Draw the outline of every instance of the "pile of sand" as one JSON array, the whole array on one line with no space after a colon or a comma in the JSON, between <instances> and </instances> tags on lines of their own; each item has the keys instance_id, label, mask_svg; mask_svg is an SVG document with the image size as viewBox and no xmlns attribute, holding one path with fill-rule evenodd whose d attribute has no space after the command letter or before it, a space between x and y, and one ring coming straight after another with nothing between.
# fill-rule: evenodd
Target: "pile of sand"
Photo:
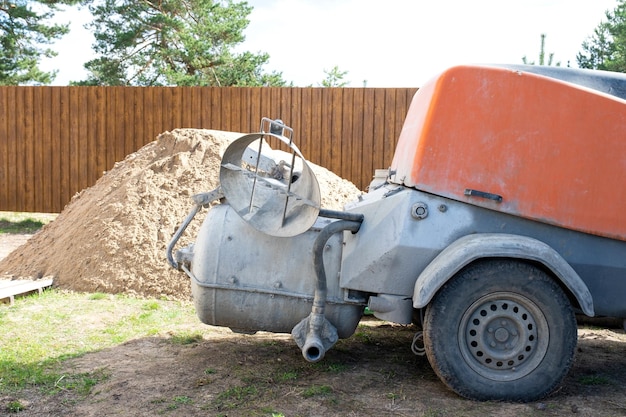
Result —
<instances>
[{"instance_id":1,"label":"pile of sand","mask_svg":"<svg viewBox=\"0 0 626 417\"><path fill-rule=\"evenodd\" d=\"M99 179L95 185L77 194L58 217L0 262L0 276L15 278L53 276L57 287L76 291L118 293L185 299L191 298L187 275L171 268L165 258L166 247L176 229L192 208L190 195L215 189L218 185L221 156L230 142L240 136L239 133L191 129L179 129L161 134L156 140L127 157ZM353 184L318 166L311 164L320 184L323 208L340 210L347 201L354 199L361 193ZM195 238L203 217L198 215L188 228L178 247L187 245Z\"/></svg>"}]
</instances>

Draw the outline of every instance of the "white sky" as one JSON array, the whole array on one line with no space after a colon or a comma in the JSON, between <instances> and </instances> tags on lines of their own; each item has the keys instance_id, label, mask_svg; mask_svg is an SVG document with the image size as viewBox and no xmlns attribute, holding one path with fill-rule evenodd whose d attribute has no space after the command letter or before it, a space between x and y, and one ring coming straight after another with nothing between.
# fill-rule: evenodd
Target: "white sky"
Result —
<instances>
[{"instance_id":1,"label":"white sky","mask_svg":"<svg viewBox=\"0 0 626 417\"><path fill-rule=\"evenodd\" d=\"M547 34L545 53L554 53L554 60L576 67L576 54L581 51L581 44L605 17L605 11L615 9L618 0L248 0L249 4L254 7L242 49L254 52L267 52L270 56L269 64L264 67L266 71L281 71L284 79L293 82L295 86L318 86L326 76L325 71L337 66L348 73L343 79L352 87L382 87L418 87L441 70L457 64L478 63L521 64L523 55L532 61L538 62L541 33ZM87 10L69 13L59 19L72 21L72 31L53 47L60 53L57 57L41 64L44 69L60 69L54 85L67 85L68 81L85 79L83 63L94 57L91 48L93 36L82 27L90 18Z\"/></svg>"}]
</instances>

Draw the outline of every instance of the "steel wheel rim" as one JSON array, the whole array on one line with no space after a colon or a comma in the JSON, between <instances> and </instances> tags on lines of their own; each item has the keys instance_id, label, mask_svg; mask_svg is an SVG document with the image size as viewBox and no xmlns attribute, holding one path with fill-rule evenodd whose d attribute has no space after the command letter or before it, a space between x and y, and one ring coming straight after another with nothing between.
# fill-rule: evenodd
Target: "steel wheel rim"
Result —
<instances>
[{"instance_id":1,"label":"steel wheel rim","mask_svg":"<svg viewBox=\"0 0 626 417\"><path fill-rule=\"evenodd\" d=\"M459 348L466 363L478 374L493 381L512 381L528 375L541 363L546 354L549 342L549 329L546 317L535 303L522 295L510 292L496 292L480 298L469 307L462 317L458 331Z\"/></svg>"}]
</instances>

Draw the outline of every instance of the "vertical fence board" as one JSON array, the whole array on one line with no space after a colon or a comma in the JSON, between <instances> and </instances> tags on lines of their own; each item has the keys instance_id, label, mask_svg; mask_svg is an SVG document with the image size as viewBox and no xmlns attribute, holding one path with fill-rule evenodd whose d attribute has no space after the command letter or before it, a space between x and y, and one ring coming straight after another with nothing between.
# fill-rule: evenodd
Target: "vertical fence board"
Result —
<instances>
[{"instance_id":1,"label":"vertical fence board","mask_svg":"<svg viewBox=\"0 0 626 417\"><path fill-rule=\"evenodd\" d=\"M59 147L60 181L60 188L59 192L60 196L60 203L61 208L71 200L72 192L70 174L70 144L68 132L69 120L69 88L59 88L59 98L57 103L58 109L59 130L54 129L58 134L60 143Z\"/></svg>"},{"instance_id":2,"label":"vertical fence board","mask_svg":"<svg viewBox=\"0 0 626 417\"><path fill-rule=\"evenodd\" d=\"M90 184L90 162L93 155L90 152L92 138L89 134L89 118L88 120L89 103L87 93L88 89L76 88L77 92L78 100L81 111L78 111L73 117L78 118L78 144L79 166L79 189L87 188Z\"/></svg>"},{"instance_id":3,"label":"vertical fence board","mask_svg":"<svg viewBox=\"0 0 626 417\"><path fill-rule=\"evenodd\" d=\"M210 125L212 129L220 130L222 125L221 117L222 115L221 111L222 95L222 89L213 87L211 90L211 104L209 113L211 118L211 125Z\"/></svg>"},{"instance_id":4,"label":"vertical fence board","mask_svg":"<svg viewBox=\"0 0 626 417\"><path fill-rule=\"evenodd\" d=\"M51 130L51 90L36 88L34 91L34 97L35 111L33 127L35 140L34 143L36 147L35 152L35 163L38 168L34 178L35 186L35 198L41 200L40 203L47 207L53 206L53 195L52 197L53 184L51 180L52 176L52 159L55 154L55 150L52 145Z\"/></svg>"},{"instance_id":5,"label":"vertical fence board","mask_svg":"<svg viewBox=\"0 0 626 417\"><path fill-rule=\"evenodd\" d=\"M359 165L360 172L359 177L362 181L372 176L375 168L374 141L374 127L373 122L374 118L375 98L375 93L373 89L362 89L363 94L362 117L360 118L361 122L361 133L362 138L361 143L361 147L356 153L362 157ZM364 188L369 184L365 184L362 188Z\"/></svg>"},{"instance_id":6,"label":"vertical fence board","mask_svg":"<svg viewBox=\"0 0 626 417\"><path fill-rule=\"evenodd\" d=\"M10 146L11 136L9 133L9 126L13 125L9 122L9 118L12 113L9 109L9 91L12 87L0 87L0 205L7 207L10 207L11 202L9 197L10 193L10 183L12 174L9 170L9 160L13 155L10 151Z\"/></svg>"},{"instance_id":7,"label":"vertical fence board","mask_svg":"<svg viewBox=\"0 0 626 417\"><path fill-rule=\"evenodd\" d=\"M8 184L9 178L7 170L9 154L8 120L8 102L6 93L7 87L0 87L0 205L8 205Z\"/></svg>"},{"instance_id":8,"label":"vertical fence board","mask_svg":"<svg viewBox=\"0 0 626 417\"><path fill-rule=\"evenodd\" d=\"M263 90L260 88L249 88L250 94L249 119L248 123L249 127L246 131L240 133L247 133L258 132L260 120L264 116L262 112L261 91Z\"/></svg>"},{"instance_id":9,"label":"vertical fence board","mask_svg":"<svg viewBox=\"0 0 626 417\"><path fill-rule=\"evenodd\" d=\"M20 118L15 110L12 116L8 120L13 122L8 130L9 144L9 163L7 171L9 173L11 181L9 183L9 200L11 204L12 210L18 210L18 201L22 198L18 191L20 186L19 184L18 161L19 155L24 151L23 147L18 138L18 127ZM10 93L8 97L8 102L15 106L16 111L22 103L18 101L18 93L19 89L10 87Z\"/></svg>"},{"instance_id":10,"label":"vertical fence board","mask_svg":"<svg viewBox=\"0 0 626 417\"><path fill-rule=\"evenodd\" d=\"M231 120L231 111L232 97L233 91L230 89L226 90L220 90L221 101L218 110L219 110L220 120L218 130L231 130L232 123Z\"/></svg>"},{"instance_id":11,"label":"vertical fence board","mask_svg":"<svg viewBox=\"0 0 626 417\"><path fill-rule=\"evenodd\" d=\"M90 101L93 100L93 104L90 108L90 120L93 125L94 139L94 148L96 153L95 158L95 168L96 180L106 171L109 169L106 158L107 142L106 120L107 116L106 110L105 93L104 87L90 87Z\"/></svg>"},{"instance_id":12,"label":"vertical fence board","mask_svg":"<svg viewBox=\"0 0 626 417\"><path fill-rule=\"evenodd\" d=\"M79 140L80 134L79 128L78 109L80 109L80 103L78 95L79 88L75 87L69 87L69 110L68 119L69 129L68 133L69 139L69 174L70 190L81 190L80 181L80 144Z\"/></svg>"},{"instance_id":13,"label":"vertical fence board","mask_svg":"<svg viewBox=\"0 0 626 417\"><path fill-rule=\"evenodd\" d=\"M303 106L307 106L307 110L303 109L303 120L307 120L307 124L308 128L305 134L309 136L311 144L308 158L312 160L318 161L318 164L321 165L322 156L321 149L321 138L323 125L321 89L317 88L318 89L305 89L303 92ZM304 100L304 94L307 93L307 100Z\"/></svg>"},{"instance_id":14,"label":"vertical fence board","mask_svg":"<svg viewBox=\"0 0 626 417\"><path fill-rule=\"evenodd\" d=\"M295 138L298 143L302 143L302 151L305 152L304 157L310 160L318 159L319 155L316 152L315 146L312 140L313 129L312 124L314 123L312 113L312 89L300 89L300 100L299 107L294 110L299 112L299 135Z\"/></svg>"},{"instance_id":15,"label":"vertical fence board","mask_svg":"<svg viewBox=\"0 0 626 417\"><path fill-rule=\"evenodd\" d=\"M286 100L286 105L289 106L289 111L291 123L291 126L294 130L294 134L293 138L296 144L305 155L308 155L310 147L310 137L302 133L305 127L301 116L302 106L302 88L292 88L290 89L283 89L283 92L287 95Z\"/></svg>"},{"instance_id":16,"label":"vertical fence board","mask_svg":"<svg viewBox=\"0 0 626 417\"><path fill-rule=\"evenodd\" d=\"M50 143L48 156L51 165L50 182L50 211L61 211L63 206L60 189L58 188L61 182L61 172L62 168L61 157L61 127L59 113L60 107L61 87L54 87L49 90L49 104L46 117L49 118L48 135Z\"/></svg>"},{"instance_id":17,"label":"vertical fence board","mask_svg":"<svg viewBox=\"0 0 626 417\"><path fill-rule=\"evenodd\" d=\"M144 135L147 141L155 140L159 132L155 132L155 124L154 119L155 115L154 110L154 90L156 89L151 87L143 89L143 106L142 116Z\"/></svg>"},{"instance_id":18,"label":"vertical fence board","mask_svg":"<svg viewBox=\"0 0 626 417\"><path fill-rule=\"evenodd\" d=\"M135 145L131 151L131 153L141 148L147 143L151 142L155 138L146 138L144 127L142 120L144 112L144 89L140 88L133 88L133 117L134 121L133 125L134 129L133 133L133 137Z\"/></svg>"},{"instance_id":19,"label":"vertical fence board","mask_svg":"<svg viewBox=\"0 0 626 417\"><path fill-rule=\"evenodd\" d=\"M355 90L351 89L346 89L343 93L343 101L342 106L344 110L342 114L341 153L341 159L339 162L340 168L339 175L345 178L353 178L352 173L352 149L353 145L352 141L354 128L353 123L353 115Z\"/></svg>"},{"instance_id":20,"label":"vertical fence board","mask_svg":"<svg viewBox=\"0 0 626 417\"><path fill-rule=\"evenodd\" d=\"M137 149L136 145L135 126L135 98L134 93L137 89L134 87L130 88L124 88L121 92L123 96L124 108L123 116L124 124L124 157Z\"/></svg>"},{"instance_id":21,"label":"vertical fence board","mask_svg":"<svg viewBox=\"0 0 626 417\"><path fill-rule=\"evenodd\" d=\"M230 112L229 116L230 122L228 129L229 131L240 132L246 131L242 124L241 115L243 107L243 101L242 92L245 89L238 88L234 88L229 90L231 94L230 101Z\"/></svg>"},{"instance_id":22,"label":"vertical fence board","mask_svg":"<svg viewBox=\"0 0 626 417\"><path fill-rule=\"evenodd\" d=\"M25 116L20 124L20 131L18 135L18 139L23 146L24 151L18 159L19 163L18 168L18 177L21 187L17 190L21 191L22 198L18 200L20 210L25 210L26 207L34 206L34 155L36 147L34 141L34 115L35 117L33 92L35 87L25 87L22 91L21 99L24 107L24 112Z\"/></svg>"},{"instance_id":23,"label":"vertical fence board","mask_svg":"<svg viewBox=\"0 0 626 417\"><path fill-rule=\"evenodd\" d=\"M332 121L331 132L329 136L330 162L328 168L342 177L341 163L342 159L343 112L343 89L330 89L328 93L329 93L331 97L330 116Z\"/></svg>"},{"instance_id":24,"label":"vertical fence board","mask_svg":"<svg viewBox=\"0 0 626 417\"><path fill-rule=\"evenodd\" d=\"M81 115L81 128L83 133L81 137L85 142L82 147L86 150L84 165L83 169L86 174L86 180L87 186L94 184L99 177L97 170L97 143L98 139L97 132L97 125L95 111L97 107L97 102L93 97L94 87L81 89L81 98L84 102L85 110Z\"/></svg>"}]
</instances>

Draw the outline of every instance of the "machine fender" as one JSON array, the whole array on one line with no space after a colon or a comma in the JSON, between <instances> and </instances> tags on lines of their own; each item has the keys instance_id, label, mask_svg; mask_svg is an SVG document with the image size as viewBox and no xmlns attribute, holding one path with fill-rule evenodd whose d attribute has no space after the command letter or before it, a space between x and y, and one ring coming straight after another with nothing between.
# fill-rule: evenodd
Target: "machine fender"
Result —
<instances>
[{"instance_id":1,"label":"machine fender","mask_svg":"<svg viewBox=\"0 0 626 417\"><path fill-rule=\"evenodd\" d=\"M544 242L528 237L509 234L489 234L467 235L458 239L447 247L422 271L417 280L414 288L413 303L414 308L423 308L428 304L439 289L453 276L464 267L475 260L483 258L502 257L532 260L540 263L547 267L571 292L578 302L582 311L588 316L593 317L594 313L593 299L589 290L583 280L558 252Z\"/></svg>"}]
</instances>

